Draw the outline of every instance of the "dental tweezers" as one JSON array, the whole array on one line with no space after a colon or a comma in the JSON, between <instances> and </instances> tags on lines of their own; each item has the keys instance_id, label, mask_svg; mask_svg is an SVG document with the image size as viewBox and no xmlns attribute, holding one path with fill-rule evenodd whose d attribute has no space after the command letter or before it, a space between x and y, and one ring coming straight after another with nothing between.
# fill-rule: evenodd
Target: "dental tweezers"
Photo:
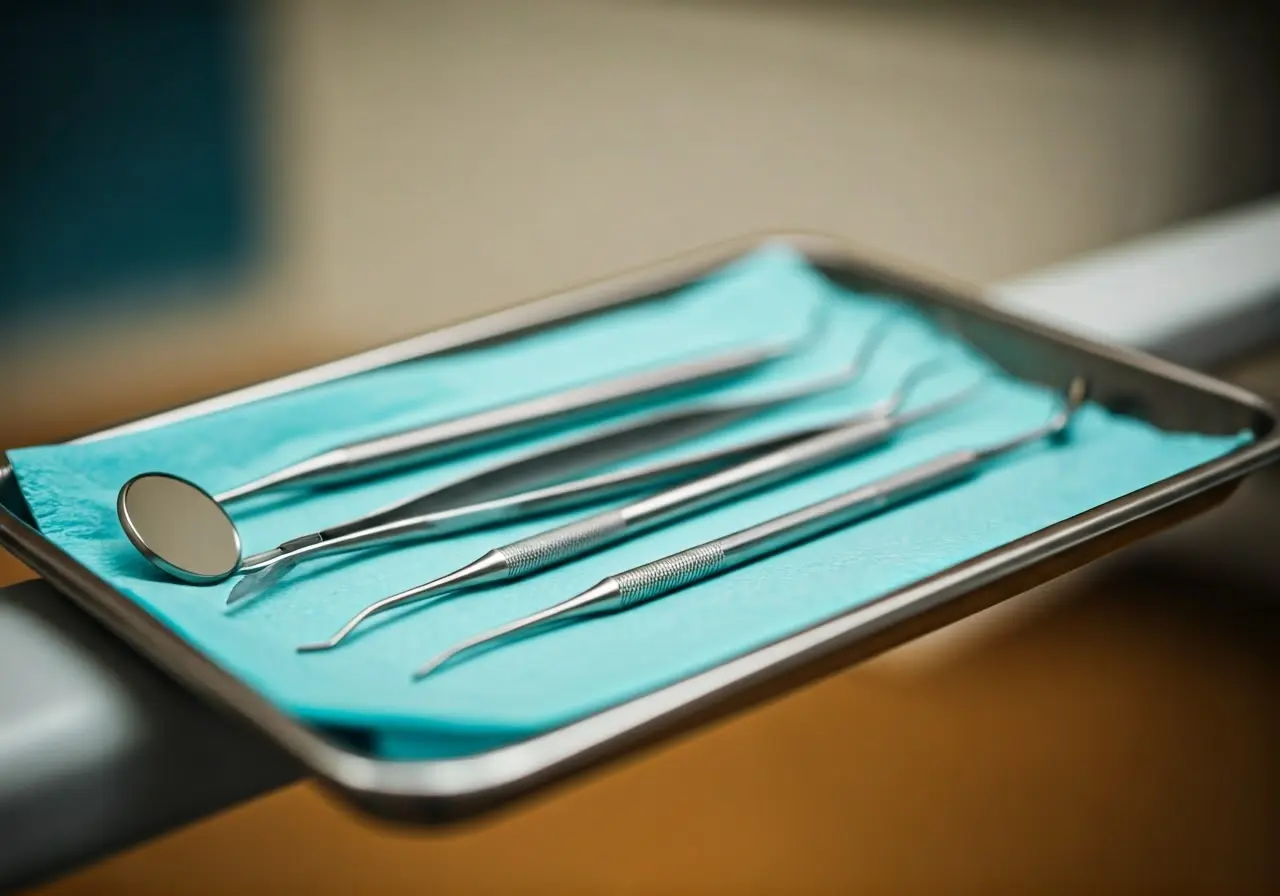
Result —
<instances>
[{"instance_id":1,"label":"dental tweezers","mask_svg":"<svg viewBox=\"0 0 1280 896\"><path fill-rule=\"evenodd\" d=\"M656 412L539 450L346 522L288 540L277 547L246 558L237 571L245 575L231 591L227 604L236 604L270 588L298 564L336 553L457 533L499 521L509 521L659 486L698 475L817 432L816 427L659 463L557 483L557 477L579 472L710 433L777 409L849 385L862 376L884 337L899 320L892 314L873 326L864 336L851 362L838 372L759 397L738 400L710 399L667 411ZM534 476L534 489L510 495L504 486L515 480L527 480Z\"/></svg>"}]
</instances>

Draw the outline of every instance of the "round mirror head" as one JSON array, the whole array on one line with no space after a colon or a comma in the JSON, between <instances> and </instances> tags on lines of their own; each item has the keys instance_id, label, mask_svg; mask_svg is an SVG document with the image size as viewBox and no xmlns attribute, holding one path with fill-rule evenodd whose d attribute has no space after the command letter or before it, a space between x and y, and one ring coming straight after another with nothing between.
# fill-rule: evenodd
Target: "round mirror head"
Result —
<instances>
[{"instance_id":1,"label":"round mirror head","mask_svg":"<svg viewBox=\"0 0 1280 896\"><path fill-rule=\"evenodd\" d=\"M159 473L146 473L133 478L123 486L118 496L117 509L120 522L129 539L148 561L171 576L192 584L210 584L223 580L235 572L241 562L241 544L239 534L231 518L214 498L196 485L175 476Z\"/></svg>"}]
</instances>

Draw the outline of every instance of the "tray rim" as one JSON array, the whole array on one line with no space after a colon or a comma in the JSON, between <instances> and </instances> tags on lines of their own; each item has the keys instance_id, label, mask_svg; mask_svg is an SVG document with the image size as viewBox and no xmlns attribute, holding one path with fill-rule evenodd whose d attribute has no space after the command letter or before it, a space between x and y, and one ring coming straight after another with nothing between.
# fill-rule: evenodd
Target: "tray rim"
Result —
<instances>
[{"instance_id":1,"label":"tray rim","mask_svg":"<svg viewBox=\"0 0 1280 896\"><path fill-rule=\"evenodd\" d=\"M750 696L752 688L820 661L919 615L1215 489L1230 489L1244 476L1280 458L1280 433L1275 407L1250 391L1129 348L1113 345L996 307L969 285L880 260L836 237L806 231L757 232L718 242L464 322L91 433L71 442L92 441L212 412L384 366L517 335L651 297L768 243L785 243L817 263L837 260L993 321L1225 399L1252 410L1269 428L1260 438L1221 457L1063 521L706 670L530 738L473 755L449 759L393 760L373 758L344 748L283 712L0 505L0 543L168 674L222 711L251 724L349 802L376 815L418 822L449 822L495 809L562 779L726 714L715 709L740 699L749 707L767 698Z\"/></svg>"}]
</instances>

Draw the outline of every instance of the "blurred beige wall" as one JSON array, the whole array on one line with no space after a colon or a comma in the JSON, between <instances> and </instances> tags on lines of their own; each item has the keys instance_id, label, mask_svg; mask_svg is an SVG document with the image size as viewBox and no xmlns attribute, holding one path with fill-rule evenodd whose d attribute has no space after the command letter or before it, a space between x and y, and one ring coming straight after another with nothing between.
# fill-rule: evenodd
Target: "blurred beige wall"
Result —
<instances>
[{"instance_id":1,"label":"blurred beige wall","mask_svg":"<svg viewBox=\"0 0 1280 896\"><path fill-rule=\"evenodd\" d=\"M298 1L259 7L260 104L274 237L270 264L226 298L183 313L157 304L144 314L118 312L5 334L0 375L9 386L3 444L63 435L436 326L743 231L793 227L829 231L916 264L980 282L1011 275L1276 188L1279 143L1266 57L1243 43L1234 17L1204 3L1195 14L1165 4L729 2L614 0L473 0L347 3Z\"/></svg>"}]
</instances>

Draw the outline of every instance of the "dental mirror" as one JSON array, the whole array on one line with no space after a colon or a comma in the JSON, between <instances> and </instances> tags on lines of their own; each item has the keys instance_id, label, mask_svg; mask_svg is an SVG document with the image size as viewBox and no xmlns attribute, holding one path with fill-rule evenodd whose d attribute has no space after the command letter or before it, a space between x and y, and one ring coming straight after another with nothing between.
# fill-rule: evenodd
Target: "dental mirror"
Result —
<instances>
[{"instance_id":1,"label":"dental mirror","mask_svg":"<svg viewBox=\"0 0 1280 896\"><path fill-rule=\"evenodd\" d=\"M135 547L148 561L173 577L191 584L212 584L227 578L237 570L241 559L241 540L233 521L214 497L187 480L165 473L144 473L129 480L118 494L117 511L124 532Z\"/></svg>"}]
</instances>

